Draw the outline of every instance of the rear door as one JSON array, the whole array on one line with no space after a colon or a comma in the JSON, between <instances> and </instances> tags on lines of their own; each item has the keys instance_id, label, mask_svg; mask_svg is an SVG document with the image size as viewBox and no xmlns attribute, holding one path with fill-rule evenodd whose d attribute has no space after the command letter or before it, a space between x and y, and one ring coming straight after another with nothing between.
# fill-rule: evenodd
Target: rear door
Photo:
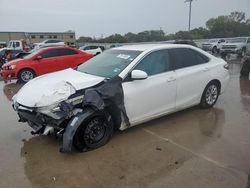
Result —
<instances>
[{"instance_id":1,"label":"rear door","mask_svg":"<svg viewBox=\"0 0 250 188\"><path fill-rule=\"evenodd\" d=\"M129 118L131 124L134 125L153 118L169 112L174 110L175 106L176 88L176 77L175 73L172 69L171 63L169 57L168 50L160 50L152 52L140 61L136 67L132 70L142 70L148 74L148 78L143 80L130 80L126 81L122 84L124 92L125 99L124 99L126 111Z\"/></svg>"},{"instance_id":2,"label":"rear door","mask_svg":"<svg viewBox=\"0 0 250 188\"><path fill-rule=\"evenodd\" d=\"M177 85L176 108L181 109L191 106L200 102L201 96L205 87L210 80L210 66L208 57L207 57L199 52L188 48L176 48L169 51L170 55L171 62L173 62L177 80Z\"/></svg>"}]
</instances>

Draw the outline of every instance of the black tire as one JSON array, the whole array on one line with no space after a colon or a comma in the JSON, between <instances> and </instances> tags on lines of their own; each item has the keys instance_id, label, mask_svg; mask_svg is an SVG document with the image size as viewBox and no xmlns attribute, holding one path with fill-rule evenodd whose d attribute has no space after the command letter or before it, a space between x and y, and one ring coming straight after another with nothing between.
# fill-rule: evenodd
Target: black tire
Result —
<instances>
[{"instance_id":1,"label":"black tire","mask_svg":"<svg viewBox=\"0 0 250 188\"><path fill-rule=\"evenodd\" d=\"M109 141L113 134L114 129L113 122L111 116L109 116L102 114L104 115L94 115L84 122L80 126L75 133L73 143L76 149L81 152L87 151L91 150L96 149L104 145Z\"/></svg>"},{"instance_id":2,"label":"black tire","mask_svg":"<svg viewBox=\"0 0 250 188\"><path fill-rule=\"evenodd\" d=\"M215 45L212 50L212 54L216 54L218 51L217 47Z\"/></svg>"},{"instance_id":3,"label":"black tire","mask_svg":"<svg viewBox=\"0 0 250 188\"><path fill-rule=\"evenodd\" d=\"M201 100L200 105L202 108L209 108L213 107L215 103L216 103L220 93L220 87L218 82L214 81L213 81L209 83L208 84L204 90L202 96Z\"/></svg>"},{"instance_id":4,"label":"black tire","mask_svg":"<svg viewBox=\"0 0 250 188\"><path fill-rule=\"evenodd\" d=\"M34 71L30 69L24 69L20 71L18 75L18 82L21 83L26 83L32 79L36 77L36 75Z\"/></svg>"}]
</instances>

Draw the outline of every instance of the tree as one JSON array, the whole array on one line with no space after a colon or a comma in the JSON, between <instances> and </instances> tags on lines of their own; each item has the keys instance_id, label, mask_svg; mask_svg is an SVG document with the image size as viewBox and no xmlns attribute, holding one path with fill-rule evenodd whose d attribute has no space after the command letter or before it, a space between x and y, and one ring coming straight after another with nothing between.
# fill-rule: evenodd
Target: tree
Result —
<instances>
[{"instance_id":1,"label":"tree","mask_svg":"<svg viewBox=\"0 0 250 188\"><path fill-rule=\"evenodd\" d=\"M236 22L243 22L244 21L246 17L245 18L245 13L243 12L233 11L235 12L231 12L231 15L230 13L229 18Z\"/></svg>"},{"instance_id":2,"label":"tree","mask_svg":"<svg viewBox=\"0 0 250 188\"><path fill-rule=\"evenodd\" d=\"M232 37L245 36L250 34L250 31L247 23L249 22L247 21L245 21L245 14L244 12L240 12L234 11L236 12L232 12L230 15L226 16L220 16L216 18L212 18L207 21L206 24L207 27L210 33L210 37Z\"/></svg>"},{"instance_id":3,"label":"tree","mask_svg":"<svg viewBox=\"0 0 250 188\"><path fill-rule=\"evenodd\" d=\"M227 37L250 36L250 19L246 19L245 13L243 12L234 11L228 15L218 16L217 18L213 18L209 19L206 23L206 28L201 27L193 29L190 32L186 31L179 31L174 34L170 34L166 35L163 30L149 30L140 32L136 34L131 32L124 35L117 34L111 35L105 38L98 39L94 39L90 37L80 37L76 42L87 42L110 43L123 43L142 42L146 42L161 41L179 39L193 39L212 38L219 37L223 38Z\"/></svg>"}]
</instances>

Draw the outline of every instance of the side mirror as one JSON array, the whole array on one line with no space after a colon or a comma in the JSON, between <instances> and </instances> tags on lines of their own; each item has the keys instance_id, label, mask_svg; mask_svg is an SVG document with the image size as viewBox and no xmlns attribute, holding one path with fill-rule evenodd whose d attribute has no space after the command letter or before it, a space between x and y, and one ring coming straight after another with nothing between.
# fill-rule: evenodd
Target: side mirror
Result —
<instances>
[{"instance_id":1,"label":"side mirror","mask_svg":"<svg viewBox=\"0 0 250 188\"><path fill-rule=\"evenodd\" d=\"M42 55L41 57L40 55L36 57L35 60L39 60L38 61L42 59Z\"/></svg>"},{"instance_id":2,"label":"side mirror","mask_svg":"<svg viewBox=\"0 0 250 188\"><path fill-rule=\"evenodd\" d=\"M133 70L131 73L131 79L134 80L142 80L147 78L148 76L149 75L145 72L140 70Z\"/></svg>"}]
</instances>

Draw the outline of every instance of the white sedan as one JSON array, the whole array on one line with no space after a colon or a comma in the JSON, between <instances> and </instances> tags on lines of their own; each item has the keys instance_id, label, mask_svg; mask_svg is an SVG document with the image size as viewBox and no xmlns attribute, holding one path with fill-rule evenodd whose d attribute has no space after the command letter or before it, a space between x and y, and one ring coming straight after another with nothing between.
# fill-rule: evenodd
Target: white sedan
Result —
<instances>
[{"instance_id":1,"label":"white sedan","mask_svg":"<svg viewBox=\"0 0 250 188\"><path fill-rule=\"evenodd\" d=\"M106 51L83 64L79 66L77 70L70 69L38 77L26 84L13 98L14 108L18 113L21 122L27 122L35 130L33 134L47 134L52 131L63 138L63 144L61 151L66 152L71 151L72 144L81 151L98 148L106 143L112 135L113 131L118 129L123 130L158 117L178 111L195 105L199 105L204 108L212 107L216 102L220 94L224 92L229 80L228 65L224 60L215 57L195 47L187 45L161 44L155 45L143 45L123 46Z\"/></svg>"}]
</instances>

